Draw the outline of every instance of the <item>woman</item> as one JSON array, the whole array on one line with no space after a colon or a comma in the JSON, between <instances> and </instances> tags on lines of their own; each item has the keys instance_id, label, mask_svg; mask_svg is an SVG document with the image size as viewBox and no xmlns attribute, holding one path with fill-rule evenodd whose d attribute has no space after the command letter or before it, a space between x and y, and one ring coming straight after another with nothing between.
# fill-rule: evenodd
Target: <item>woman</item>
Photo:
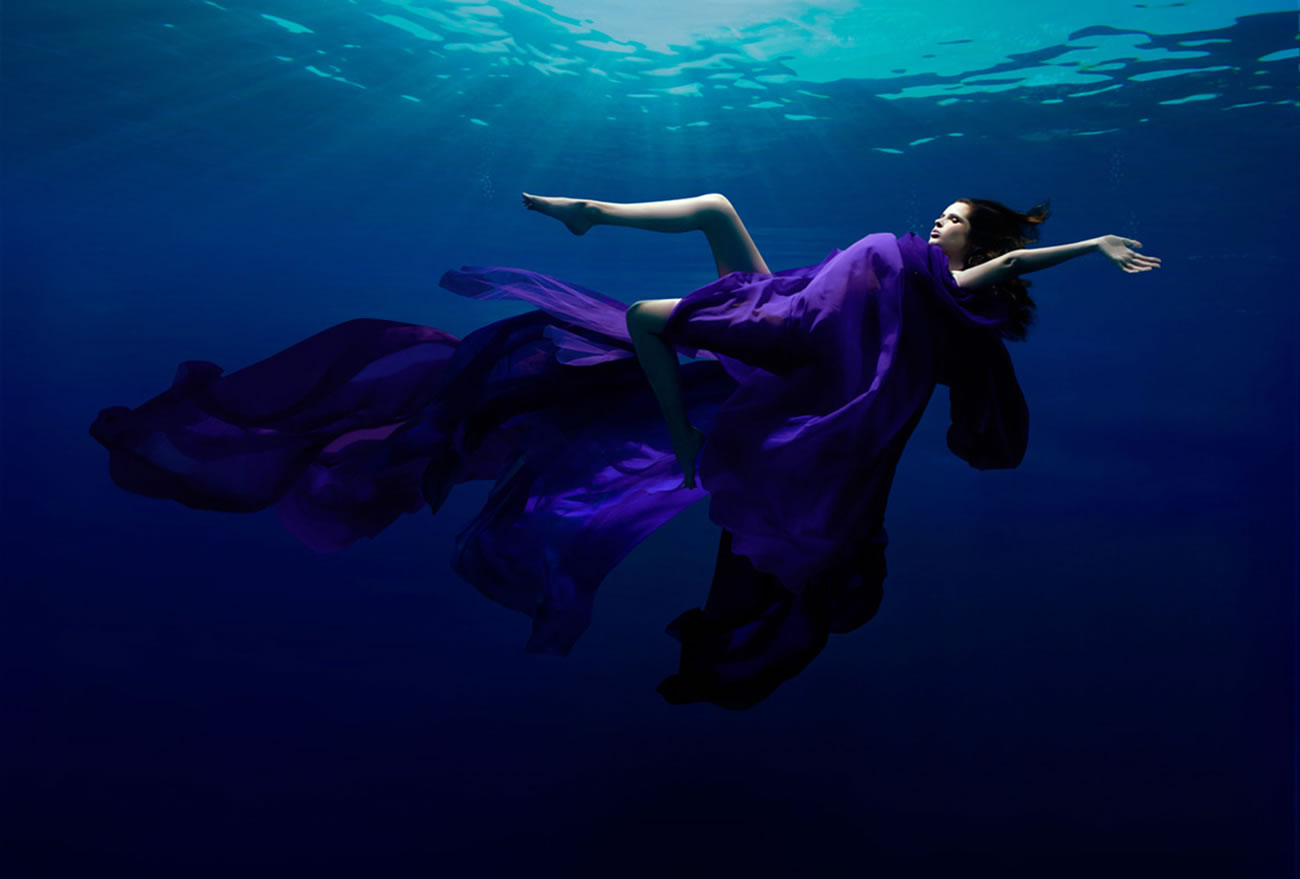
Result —
<instances>
[{"instance_id":1,"label":"woman","mask_svg":"<svg viewBox=\"0 0 1300 879\"><path fill-rule=\"evenodd\" d=\"M723 527L714 579L706 606L682 614L667 630L683 644L680 672L661 683L660 692L671 702L710 701L728 708L749 708L803 668L823 647L830 632L850 632L871 618L879 607L885 573L883 512L897 460L937 381L950 386L953 422L947 440L952 451L980 470L1018 466L1027 441L1027 411L1002 344L994 336L1023 340L1035 306L1019 276L1097 250L1129 274L1159 267L1161 260L1132 252L1139 242L1111 235L1060 246L1023 250L1049 215L1046 204L1022 214L991 200L960 198L944 209L924 243L915 236L870 235L811 270L792 270L786 290L757 278L771 273L728 199L716 193L686 199L630 204L523 195L525 206L560 220L577 236L600 223L666 232L705 231L721 280L684 298L637 301L627 311L628 330L669 429L684 488L695 488L695 466L701 452L712 520ZM714 352L741 384L724 406L708 444L683 407L676 351L686 345ZM840 283L833 280L836 259L848 259Z\"/></svg>"},{"instance_id":2,"label":"woman","mask_svg":"<svg viewBox=\"0 0 1300 879\"><path fill-rule=\"evenodd\" d=\"M963 198L948 206L936 221L928 240L946 254L955 282L963 288L996 287L1022 275L1098 250L1128 273L1159 267L1160 259L1135 253L1128 247L1141 247L1140 242L1110 235L1066 245L1012 253L1019 245L1037 237L1019 235L1019 225L1043 223L1048 217L1046 210L1021 215L995 201ZM667 201L624 204L522 194L525 206L562 221L576 235L584 235L593 224L620 225L662 232L705 231L720 277L734 271L771 274L730 201L720 193ZM693 488L695 461L705 436L686 421L677 384L677 358L672 345L659 338L680 298L634 302L628 311L628 324L639 357L664 412L684 479L682 487ZM1032 310L1033 301L1025 297L1025 305ZM1008 284L1006 292L1013 295L1015 288Z\"/></svg>"},{"instance_id":3,"label":"woman","mask_svg":"<svg viewBox=\"0 0 1300 879\"><path fill-rule=\"evenodd\" d=\"M426 505L436 513L455 484L478 479L496 480L483 511L458 534L452 570L488 596L533 618L527 651L566 655L589 623L595 591L611 569L647 535L702 497L695 471L710 495L709 518L723 529L712 589L704 607L681 614L667 629L682 642L681 670L659 686L668 702L709 701L732 709L753 706L817 655L829 633L851 631L876 613L885 574L883 512L898 456L938 382L950 388L949 449L979 469L1017 466L1025 450L1028 414L1001 337L1021 338L1033 304L1018 276L1097 249L1130 273L1160 265L1127 249L1140 244L1113 235L1053 248L1020 249L1047 211L1019 214L994 202L962 198L945 209L929 239L874 233L812 265L770 273L731 205L721 194L635 205L523 195L526 206L562 221L578 236L596 224L707 234L720 278L680 299L623 302L525 269L468 266L445 274L439 284L461 296L528 300L537 310L489 324L461 339L431 327L374 319L348 320L225 377L217 364L186 360L167 390L133 410L118 405L100 411L89 432L110 451L110 475L124 489L210 511L249 512L272 506L288 529L317 552L336 552ZM676 352L701 359L678 367Z\"/></svg>"}]
</instances>

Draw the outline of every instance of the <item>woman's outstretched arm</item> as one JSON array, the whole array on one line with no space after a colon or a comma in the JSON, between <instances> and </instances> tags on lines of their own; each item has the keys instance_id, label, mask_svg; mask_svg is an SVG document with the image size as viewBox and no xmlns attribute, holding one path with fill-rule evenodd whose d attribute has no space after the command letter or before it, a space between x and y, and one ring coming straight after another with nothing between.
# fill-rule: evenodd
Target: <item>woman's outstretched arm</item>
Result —
<instances>
[{"instance_id":1,"label":"woman's outstretched arm","mask_svg":"<svg viewBox=\"0 0 1300 879\"><path fill-rule=\"evenodd\" d=\"M1139 254L1129 248L1143 246L1138 241L1113 235L1105 235L1096 238L1060 245L1037 248L1017 249L969 269L951 272L961 287L977 287L991 285L1026 273L1040 270L1095 251L1100 252L1126 272L1133 273L1160 267L1160 258Z\"/></svg>"},{"instance_id":2,"label":"woman's outstretched arm","mask_svg":"<svg viewBox=\"0 0 1300 879\"><path fill-rule=\"evenodd\" d=\"M1005 255L1015 276L1049 267L1084 254L1098 251L1129 273L1144 271L1160 267L1160 258L1135 253L1130 247L1143 247L1140 242L1114 235L1105 235L1093 239L1055 246L1014 250Z\"/></svg>"}]
</instances>

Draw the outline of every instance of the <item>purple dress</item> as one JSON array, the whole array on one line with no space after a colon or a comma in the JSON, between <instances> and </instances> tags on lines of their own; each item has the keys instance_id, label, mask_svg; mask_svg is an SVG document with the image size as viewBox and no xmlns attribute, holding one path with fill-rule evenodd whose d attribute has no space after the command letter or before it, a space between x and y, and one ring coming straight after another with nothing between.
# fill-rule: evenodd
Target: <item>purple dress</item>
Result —
<instances>
[{"instance_id":1,"label":"purple dress","mask_svg":"<svg viewBox=\"0 0 1300 879\"><path fill-rule=\"evenodd\" d=\"M440 286L471 299L523 299L539 309L484 326L460 340L432 327L362 318L339 324L227 376L212 362L184 361L169 389L133 410L118 406L102 409L89 431L110 453L110 475L123 489L207 510L250 512L273 506L284 526L317 552L336 552L426 505L436 513L454 485L473 479L495 480L484 509L458 534L452 569L486 595L533 618L527 651L566 655L590 621L594 593L609 571L645 536L707 494L710 519L723 529L712 590L704 607L681 614L667 629L682 642L682 668L659 687L669 702L708 701L734 709L752 706L813 659L831 632L850 631L876 612L885 574L883 513L900 454L938 382L950 386L949 449L979 469L1016 467L1026 451L1028 413L1000 332L1008 310L990 291L958 288L942 251L918 236L878 233L831 252L821 263L765 275L735 271L683 297L662 332L681 354L701 358L680 367L689 420L708 435L697 464L697 489L684 489L662 415L634 353L625 325L626 304L577 285L523 269L469 266L444 274Z\"/></svg>"}]
</instances>

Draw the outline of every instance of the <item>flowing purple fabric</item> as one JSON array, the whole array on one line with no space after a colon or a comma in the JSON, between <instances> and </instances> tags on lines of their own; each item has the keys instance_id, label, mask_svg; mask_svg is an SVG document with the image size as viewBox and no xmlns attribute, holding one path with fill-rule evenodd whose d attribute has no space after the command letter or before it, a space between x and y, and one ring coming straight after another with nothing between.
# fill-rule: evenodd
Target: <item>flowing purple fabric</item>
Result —
<instances>
[{"instance_id":1,"label":"flowing purple fabric","mask_svg":"<svg viewBox=\"0 0 1300 879\"><path fill-rule=\"evenodd\" d=\"M938 382L950 386L949 449L979 469L1015 467L1027 442L1027 410L999 331L1007 308L987 291L957 288L941 249L914 235L872 234L812 265L771 274L732 273L683 297L663 332L682 354L704 358L680 367L690 421L706 432L695 490L684 489L667 430L626 332L624 302L524 269L467 266L444 274L439 285L467 298L525 300L539 309L487 325L461 340L434 328L377 319L348 320L227 376L212 362L184 361L171 387L134 410L119 406L102 409L89 430L110 451L110 475L123 489L207 510L250 512L273 506L284 526L317 552L336 552L426 505L436 513L455 484L482 478L496 481L483 509L458 535L452 569L487 596L534 619L526 651L566 655L589 623L595 591L612 568L649 533L707 494L710 518L724 529L709 603L674 620L667 631L683 643L682 669L659 688L671 703L704 700L736 709L752 705L812 660L831 632L849 631L875 614L885 573L883 513L898 458Z\"/></svg>"},{"instance_id":2,"label":"flowing purple fabric","mask_svg":"<svg viewBox=\"0 0 1300 879\"><path fill-rule=\"evenodd\" d=\"M985 314L974 309L976 295L957 286L941 249L913 235L902 238L880 232L863 238L844 251L835 251L816 268L776 277L732 274L690 294L677 305L664 331L671 340L713 351L740 386L724 405L702 452L698 481L710 494L710 519L734 534L734 550L796 591L811 575L852 555L858 539L880 527L897 461L938 380L953 382L959 371L985 369L985 389L1005 389L1012 399L982 399L948 438L953 450L976 466L1015 466L1023 456L1028 416L1004 346L974 337L967 343L983 349L979 362L945 363L932 327L938 315L994 331L1006 318L1005 303L981 302ZM961 392L968 390L971 376L963 376Z\"/></svg>"}]
</instances>

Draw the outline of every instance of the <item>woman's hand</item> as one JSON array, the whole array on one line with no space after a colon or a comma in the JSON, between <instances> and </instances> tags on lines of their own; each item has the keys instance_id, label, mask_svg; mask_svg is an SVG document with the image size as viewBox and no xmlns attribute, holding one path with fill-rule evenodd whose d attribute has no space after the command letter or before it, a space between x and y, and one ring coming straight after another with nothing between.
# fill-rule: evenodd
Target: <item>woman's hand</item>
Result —
<instances>
[{"instance_id":1,"label":"woman's hand","mask_svg":"<svg viewBox=\"0 0 1300 879\"><path fill-rule=\"evenodd\" d=\"M1161 262L1160 258L1139 254L1128 248L1133 247L1143 247L1140 242L1114 235L1103 235L1098 240L1098 250L1126 272L1131 273L1147 271L1153 268L1159 268Z\"/></svg>"}]
</instances>

